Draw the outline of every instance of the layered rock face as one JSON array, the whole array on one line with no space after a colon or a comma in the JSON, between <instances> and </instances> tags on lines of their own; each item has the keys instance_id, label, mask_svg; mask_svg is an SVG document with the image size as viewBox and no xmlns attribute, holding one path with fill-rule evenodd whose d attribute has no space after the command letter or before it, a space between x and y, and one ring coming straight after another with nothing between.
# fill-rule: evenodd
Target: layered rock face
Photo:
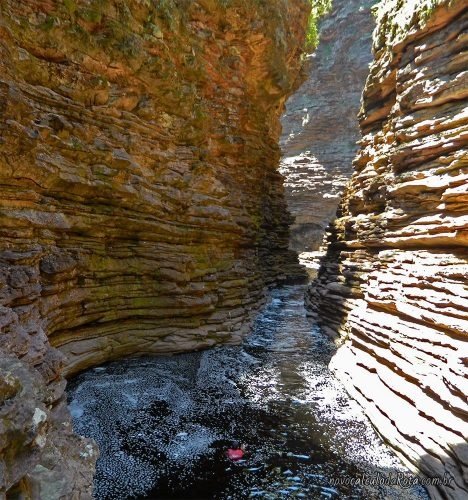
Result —
<instances>
[{"instance_id":1,"label":"layered rock face","mask_svg":"<svg viewBox=\"0 0 468 500\"><path fill-rule=\"evenodd\" d=\"M24 1L5 0L0 7L0 323L2 339L2 383L0 395L5 405L0 414L0 449L5 457L0 466L0 497L7 491L31 491L34 498L88 498L96 451L91 444L72 436L64 403L64 375L120 356L199 349L221 342L237 342L248 327L250 315L260 304L265 286L302 274L294 254L288 250L288 216L279 172L279 119L284 101L296 84L309 6L306 0L260 2L240 0L190 0ZM46 488L58 487L53 495Z\"/></svg>"},{"instance_id":2,"label":"layered rock face","mask_svg":"<svg viewBox=\"0 0 468 500\"><path fill-rule=\"evenodd\" d=\"M356 154L359 135L357 116L360 105L360 99L371 60L371 36L374 24L370 9L377 0L334 0L331 11L320 23L320 43L315 53L308 60L308 78L294 95L288 100L285 114L282 118L283 129L281 143L283 156L280 170L285 178L286 195L289 208L295 220L291 228L291 248L299 252L318 250L322 242L324 233L330 221L334 218L341 194L352 172L352 160Z\"/></svg>"},{"instance_id":3,"label":"layered rock face","mask_svg":"<svg viewBox=\"0 0 468 500\"><path fill-rule=\"evenodd\" d=\"M465 1L415 2L403 2L383 1L378 10L378 27L374 40L375 59L365 88L360 122L363 134L353 176L346 190L340 213L331 230L329 248L316 282L312 284L307 297L309 308L331 335L340 334L345 341L332 362L333 368L351 393L361 402L377 429L411 467L430 477L447 475L450 484L428 487L434 498L466 498L468 494L468 416L467 393L468 334L467 251L468 240L466 147L468 143L468 76L467 40L468 9Z\"/></svg>"}]
</instances>

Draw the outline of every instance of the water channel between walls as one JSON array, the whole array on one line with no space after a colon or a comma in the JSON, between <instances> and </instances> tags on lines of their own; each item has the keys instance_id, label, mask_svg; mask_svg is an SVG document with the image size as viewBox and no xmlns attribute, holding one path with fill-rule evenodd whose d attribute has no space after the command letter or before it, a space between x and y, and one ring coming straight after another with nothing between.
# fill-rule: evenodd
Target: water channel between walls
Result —
<instances>
[{"instance_id":1,"label":"water channel between walls","mask_svg":"<svg viewBox=\"0 0 468 500\"><path fill-rule=\"evenodd\" d=\"M327 367L335 346L306 315L303 303L304 286L288 286L273 291L271 299L255 322L252 332L241 346L224 346L205 351L174 356L122 360L92 369L79 375L69 383L68 396L75 432L97 440L101 454L97 464L94 495L97 499L164 498L224 499L261 498L304 498L427 499L426 491L419 486L408 487L407 480L412 478L374 431L356 402L350 398ZM230 463L224 453L232 440L238 440L246 446L245 460ZM377 484L384 478L395 484Z\"/></svg>"}]
</instances>

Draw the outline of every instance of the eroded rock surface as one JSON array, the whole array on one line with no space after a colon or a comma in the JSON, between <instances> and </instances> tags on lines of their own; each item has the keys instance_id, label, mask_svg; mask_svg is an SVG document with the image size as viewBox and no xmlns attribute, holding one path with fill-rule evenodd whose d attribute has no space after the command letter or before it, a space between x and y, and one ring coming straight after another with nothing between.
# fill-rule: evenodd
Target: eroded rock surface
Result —
<instances>
[{"instance_id":1,"label":"eroded rock surface","mask_svg":"<svg viewBox=\"0 0 468 500\"><path fill-rule=\"evenodd\" d=\"M333 369L362 405L379 431L412 467L430 477L449 475L450 485L428 487L434 498L466 499L468 492L468 407L467 402L468 318L467 209L468 79L467 39L468 9L465 1L441 2L435 7L424 1L400 3L392 0L383 2L378 10L378 28L374 40L374 60L364 93L364 105L360 116L363 138L355 164L355 172L346 190L340 213L331 230L329 247L317 280L308 291L307 300L311 311L331 335L341 334L345 342L332 362Z\"/></svg>"},{"instance_id":2,"label":"eroded rock surface","mask_svg":"<svg viewBox=\"0 0 468 500\"><path fill-rule=\"evenodd\" d=\"M71 420L64 396L65 381L56 377L48 379L27 362L0 350L0 498L49 499L90 499L92 494L92 474L98 454L96 446L93 441L73 434Z\"/></svg>"},{"instance_id":3,"label":"eroded rock surface","mask_svg":"<svg viewBox=\"0 0 468 500\"><path fill-rule=\"evenodd\" d=\"M97 1L3 1L0 5L0 322L6 375L19 358L27 380L34 379L45 395L24 403L20 433L30 425L30 413L37 407L47 420L56 419L65 443L79 454L88 452L62 429L68 425L68 415L63 406L64 375L125 355L194 350L219 343L238 342L262 300L265 286L302 275L294 254L288 250L288 226L290 218L285 205L281 176L276 170L279 159L279 118L286 98L296 85L309 7L307 0L260 2L240 0L160 1L121 0ZM56 498L85 498L92 473L92 460L86 455L75 468L69 454L56 468L47 451L37 451L39 433L32 429L23 445L1 430L1 448L15 455L2 463L2 493L39 466L55 472L74 490ZM51 422L45 430L44 450L55 440ZM82 474L82 485L65 472L67 466ZM44 480L41 484L56 484L56 480ZM16 395L11 410L16 415Z\"/></svg>"},{"instance_id":4,"label":"eroded rock surface","mask_svg":"<svg viewBox=\"0 0 468 500\"><path fill-rule=\"evenodd\" d=\"M320 23L320 45L308 62L308 78L288 101L285 114L282 118L283 131L281 141L283 157L280 170L285 178L286 195L289 208L295 220L291 228L290 247L299 252L319 250L326 228L335 215L339 200L345 185L352 173L352 162L357 150L356 142L359 138L357 115L360 105L360 99L371 60L372 31L375 25L370 10L377 0L334 0L331 12Z\"/></svg>"}]
</instances>

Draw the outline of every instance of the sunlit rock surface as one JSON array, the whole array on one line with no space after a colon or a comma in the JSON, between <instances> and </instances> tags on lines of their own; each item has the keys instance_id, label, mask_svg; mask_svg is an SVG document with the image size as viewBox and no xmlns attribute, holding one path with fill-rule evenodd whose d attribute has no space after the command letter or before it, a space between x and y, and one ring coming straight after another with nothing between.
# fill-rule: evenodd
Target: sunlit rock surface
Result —
<instances>
[{"instance_id":1,"label":"sunlit rock surface","mask_svg":"<svg viewBox=\"0 0 468 500\"><path fill-rule=\"evenodd\" d=\"M429 2L406 2L386 1L380 5L378 15L379 26L374 39L375 58L364 92L364 105L360 118L363 135L352 179L346 190L340 214L331 231L329 247L317 280L311 286L307 298L311 313L331 335L341 334L345 342L332 362L333 369L361 404L379 431L411 466L431 477L447 473L452 479L451 486L430 489L434 498L465 499L468 495L468 408L467 401L468 319L467 206L468 82L467 35L468 14L466 1L440 2L437 8L428 8Z\"/></svg>"},{"instance_id":2,"label":"sunlit rock surface","mask_svg":"<svg viewBox=\"0 0 468 500\"><path fill-rule=\"evenodd\" d=\"M371 34L375 25L370 10L377 0L334 0L332 10L320 23L320 43L316 51L308 60L308 78L294 95L288 100L285 114L282 118L283 129L281 143L283 157L280 170L285 178L286 195L289 208L296 220L291 228L290 247L299 252L318 250L326 228L335 215L341 193L352 172L352 160L357 150L356 142L359 138L357 115L360 104L360 99L371 60Z\"/></svg>"},{"instance_id":3,"label":"sunlit rock surface","mask_svg":"<svg viewBox=\"0 0 468 500\"><path fill-rule=\"evenodd\" d=\"M262 299L265 286L302 275L294 254L288 250L288 215L285 204L281 176L276 170L279 160L279 118L286 98L296 85L310 4L305 0L257 2L252 0L151 2L138 0L80 1L4 1L0 3L0 314L1 342L6 356L20 358L46 393L39 408L64 429L68 418L62 411L64 382L62 375L126 355L194 350L226 342L239 342ZM39 462L41 466L60 474L74 491L65 498L84 498L90 492L64 473L68 458L51 461L45 453L30 452L17 446L14 435L0 431L0 448L14 455L1 462L1 494ZM30 402L26 402L25 425L29 423ZM91 466L83 475L91 480Z\"/></svg>"}]
</instances>

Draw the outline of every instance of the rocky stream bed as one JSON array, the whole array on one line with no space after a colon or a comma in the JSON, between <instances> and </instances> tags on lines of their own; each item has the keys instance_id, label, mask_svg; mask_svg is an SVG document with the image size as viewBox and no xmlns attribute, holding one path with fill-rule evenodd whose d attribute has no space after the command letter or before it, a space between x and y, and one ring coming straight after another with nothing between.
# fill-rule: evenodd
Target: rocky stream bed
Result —
<instances>
[{"instance_id":1,"label":"rocky stream bed","mask_svg":"<svg viewBox=\"0 0 468 500\"><path fill-rule=\"evenodd\" d=\"M335 347L306 316L303 304L304 286L290 286L276 290L255 323L252 333L241 346L224 346L205 351L168 357L129 359L94 368L77 376L69 385L69 404L76 432L96 440L100 448L95 484L96 499L153 498L238 499L245 498L324 498L409 499L428 498L420 486L409 487L401 480L400 485L352 484L350 478L369 482L378 477L410 477L408 472L377 436L357 404L347 394L327 367ZM225 450L233 438L246 445L245 461L231 462L225 457Z\"/></svg>"}]
</instances>

